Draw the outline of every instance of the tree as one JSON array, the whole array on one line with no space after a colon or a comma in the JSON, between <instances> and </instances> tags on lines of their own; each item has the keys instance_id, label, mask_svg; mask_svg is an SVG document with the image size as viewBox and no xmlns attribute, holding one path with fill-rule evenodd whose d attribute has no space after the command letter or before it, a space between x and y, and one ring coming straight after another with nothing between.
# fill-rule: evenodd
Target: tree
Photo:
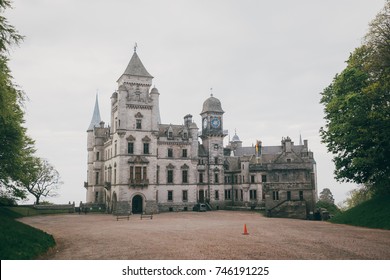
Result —
<instances>
[{"instance_id":1,"label":"tree","mask_svg":"<svg viewBox=\"0 0 390 280\"><path fill-rule=\"evenodd\" d=\"M57 191L59 187L62 183L58 172L47 160L39 158L34 158L33 160L34 164L28 166L28 172L29 176L24 183L20 182L19 185L22 189L24 187L27 191L35 197L35 204L39 204L41 197L53 197L57 195Z\"/></svg>"},{"instance_id":2,"label":"tree","mask_svg":"<svg viewBox=\"0 0 390 280\"><path fill-rule=\"evenodd\" d=\"M332 83L322 92L321 102L324 106L326 125L320 129L322 142L326 144L328 151L332 153L335 166L335 176L337 180L369 185L376 194L390 194L390 188L390 66L390 2L387 1L384 8L370 25L370 28L363 45L355 50L348 59L346 68L334 78Z\"/></svg>"},{"instance_id":3,"label":"tree","mask_svg":"<svg viewBox=\"0 0 390 280\"><path fill-rule=\"evenodd\" d=\"M24 38L18 34L14 27L8 23L5 17L1 16L4 10L11 7L9 0L0 0L0 190L16 198L24 198L26 195L25 190L18 188L14 182L25 180L25 172L22 167L32 158L32 155L35 151L33 146L34 144L33 140L27 136L25 127L23 127L24 119L23 103L25 99L24 93L16 87L12 81L11 72L7 65L8 61L7 55L9 48L13 45L17 45Z\"/></svg>"},{"instance_id":4,"label":"tree","mask_svg":"<svg viewBox=\"0 0 390 280\"><path fill-rule=\"evenodd\" d=\"M329 188L324 188L320 193L319 201L316 203L316 207L319 208L325 208L331 215L335 215L340 213L341 212L339 208L334 204L334 198L332 193Z\"/></svg>"},{"instance_id":5,"label":"tree","mask_svg":"<svg viewBox=\"0 0 390 280\"><path fill-rule=\"evenodd\" d=\"M329 204L334 204L334 200L333 195L329 188L324 188L320 193L320 195L319 200L321 201L331 203Z\"/></svg>"},{"instance_id":6,"label":"tree","mask_svg":"<svg viewBox=\"0 0 390 280\"><path fill-rule=\"evenodd\" d=\"M355 189L354 189L349 192L349 196L344 202L346 205L346 209L349 209L354 207L372 198L372 193L370 190L370 188L364 185L360 185Z\"/></svg>"}]
</instances>

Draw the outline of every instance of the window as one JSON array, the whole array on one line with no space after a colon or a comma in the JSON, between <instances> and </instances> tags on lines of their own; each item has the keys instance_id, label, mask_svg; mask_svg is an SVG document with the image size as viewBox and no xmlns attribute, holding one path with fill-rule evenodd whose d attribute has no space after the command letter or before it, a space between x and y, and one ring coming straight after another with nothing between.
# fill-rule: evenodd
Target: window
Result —
<instances>
[{"instance_id":1,"label":"window","mask_svg":"<svg viewBox=\"0 0 390 280\"><path fill-rule=\"evenodd\" d=\"M235 193L235 199L237 202L238 198L238 191L236 188Z\"/></svg>"},{"instance_id":2,"label":"window","mask_svg":"<svg viewBox=\"0 0 390 280\"><path fill-rule=\"evenodd\" d=\"M215 190L215 200L219 200L219 191L217 190Z\"/></svg>"},{"instance_id":3,"label":"window","mask_svg":"<svg viewBox=\"0 0 390 280\"><path fill-rule=\"evenodd\" d=\"M99 183L99 172L96 172L95 175L95 184L98 185Z\"/></svg>"},{"instance_id":4,"label":"window","mask_svg":"<svg viewBox=\"0 0 390 280\"><path fill-rule=\"evenodd\" d=\"M157 166L156 175L156 182L158 185L159 181L160 167L161 166Z\"/></svg>"},{"instance_id":5,"label":"window","mask_svg":"<svg viewBox=\"0 0 390 280\"><path fill-rule=\"evenodd\" d=\"M136 119L136 129L142 129L142 123L141 119Z\"/></svg>"},{"instance_id":6,"label":"window","mask_svg":"<svg viewBox=\"0 0 390 280\"><path fill-rule=\"evenodd\" d=\"M182 152L182 157L185 158L187 157L187 149L183 149Z\"/></svg>"},{"instance_id":7,"label":"window","mask_svg":"<svg viewBox=\"0 0 390 280\"><path fill-rule=\"evenodd\" d=\"M183 137L185 139L189 138L188 137L188 133L186 132L184 132Z\"/></svg>"},{"instance_id":8,"label":"window","mask_svg":"<svg viewBox=\"0 0 390 280\"><path fill-rule=\"evenodd\" d=\"M182 183L188 183L188 170L182 170Z\"/></svg>"},{"instance_id":9,"label":"window","mask_svg":"<svg viewBox=\"0 0 390 280\"><path fill-rule=\"evenodd\" d=\"M300 200L304 200L303 191L299 191L299 198Z\"/></svg>"},{"instance_id":10,"label":"window","mask_svg":"<svg viewBox=\"0 0 390 280\"><path fill-rule=\"evenodd\" d=\"M167 183L173 183L173 170L168 170L167 173Z\"/></svg>"},{"instance_id":11,"label":"window","mask_svg":"<svg viewBox=\"0 0 390 280\"><path fill-rule=\"evenodd\" d=\"M117 141L115 141L114 150L114 154L116 157L117 153Z\"/></svg>"},{"instance_id":12,"label":"window","mask_svg":"<svg viewBox=\"0 0 390 280\"><path fill-rule=\"evenodd\" d=\"M291 199L291 191L287 191L287 200L290 201Z\"/></svg>"},{"instance_id":13,"label":"window","mask_svg":"<svg viewBox=\"0 0 390 280\"><path fill-rule=\"evenodd\" d=\"M214 164L217 165L218 163L218 157L215 157L214 160Z\"/></svg>"},{"instance_id":14,"label":"window","mask_svg":"<svg viewBox=\"0 0 390 280\"><path fill-rule=\"evenodd\" d=\"M128 154L134 154L134 143L132 142L128 142Z\"/></svg>"},{"instance_id":15,"label":"window","mask_svg":"<svg viewBox=\"0 0 390 280\"><path fill-rule=\"evenodd\" d=\"M149 143L145 143L143 144L144 148L144 154L149 154Z\"/></svg>"},{"instance_id":16,"label":"window","mask_svg":"<svg viewBox=\"0 0 390 280\"><path fill-rule=\"evenodd\" d=\"M262 175L262 182L267 182L267 176L266 175Z\"/></svg>"},{"instance_id":17,"label":"window","mask_svg":"<svg viewBox=\"0 0 390 280\"><path fill-rule=\"evenodd\" d=\"M257 198L257 190L250 190L250 200L256 200Z\"/></svg>"},{"instance_id":18,"label":"window","mask_svg":"<svg viewBox=\"0 0 390 280\"><path fill-rule=\"evenodd\" d=\"M231 198L231 190L225 190L225 200L230 200Z\"/></svg>"},{"instance_id":19,"label":"window","mask_svg":"<svg viewBox=\"0 0 390 280\"><path fill-rule=\"evenodd\" d=\"M184 201L188 201L188 191L187 190L183 190L182 193L182 200Z\"/></svg>"},{"instance_id":20,"label":"window","mask_svg":"<svg viewBox=\"0 0 390 280\"><path fill-rule=\"evenodd\" d=\"M134 177L134 167L132 166L130 166L130 180L133 181Z\"/></svg>"},{"instance_id":21,"label":"window","mask_svg":"<svg viewBox=\"0 0 390 280\"><path fill-rule=\"evenodd\" d=\"M219 183L219 178L218 173L215 173L214 176L214 181L215 183Z\"/></svg>"},{"instance_id":22,"label":"window","mask_svg":"<svg viewBox=\"0 0 390 280\"><path fill-rule=\"evenodd\" d=\"M167 153L168 153L168 157L171 158L173 157L173 149L172 148L168 148Z\"/></svg>"},{"instance_id":23,"label":"window","mask_svg":"<svg viewBox=\"0 0 390 280\"><path fill-rule=\"evenodd\" d=\"M279 201L279 191L273 191L273 200L277 201L278 199Z\"/></svg>"},{"instance_id":24,"label":"window","mask_svg":"<svg viewBox=\"0 0 390 280\"><path fill-rule=\"evenodd\" d=\"M255 175L251 175L251 183L255 183Z\"/></svg>"},{"instance_id":25,"label":"window","mask_svg":"<svg viewBox=\"0 0 390 280\"><path fill-rule=\"evenodd\" d=\"M199 175L199 183L203 183L204 182L204 178L203 180L204 176L203 172L200 172Z\"/></svg>"},{"instance_id":26,"label":"window","mask_svg":"<svg viewBox=\"0 0 390 280\"><path fill-rule=\"evenodd\" d=\"M168 139L173 139L173 132L172 131L168 131Z\"/></svg>"},{"instance_id":27,"label":"window","mask_svg":"<svg viewBox=\"0 0 390 280\"><path fill-rule=\"evenodd\" d=\"M99 193L97 192L95 192L95 203L99 202L98 201L98 197Z\"/></svg>"},{"instance_id":28,"label":"window","mask_svg":"<svg viewBox=\"0 0 390 280\"><path fill-rule=\"evenodd\" d=\"M96 160L99 161L100 160L99 156L100 158L100 153L98 151L96 154Z\"/></svg>"},{"instance_id":29,"label":"window","mask_svg":"<svg viewBox=\"0 0 390 280\"><path fill-rule=\"evenodd\" d=\"M168 201L173 201L173 192L174 191L170 190L168 192Z\"/></svg>"},{"instance_id":30,"label":"window","mask_svg":"<svg viewBox=\"0 0 390 280\"><path fill-rule=\"evenodd\" d=\"M136 166L135 169L135 180L137 183L141 182L142 177L141 173L142 175L142 167L140 166Z\"/></svg>"}]
</instances>

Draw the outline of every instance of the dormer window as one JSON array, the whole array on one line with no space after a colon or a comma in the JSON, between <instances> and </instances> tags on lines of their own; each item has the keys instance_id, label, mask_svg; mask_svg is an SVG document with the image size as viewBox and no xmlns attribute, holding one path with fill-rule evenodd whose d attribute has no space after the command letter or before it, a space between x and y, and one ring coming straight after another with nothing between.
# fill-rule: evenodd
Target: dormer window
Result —
<instances>
[{"instance_id":1,"label":"dormer window","mask_svg":"<svg viewBox=\"0 0 390 280\"><path fill-rule=\"evenodd\" d=\"M174 138L173 133L173 129L171 125L170 125L166 132L167 138L168 139L172 140Z\"/></svg>"}]
</instances>

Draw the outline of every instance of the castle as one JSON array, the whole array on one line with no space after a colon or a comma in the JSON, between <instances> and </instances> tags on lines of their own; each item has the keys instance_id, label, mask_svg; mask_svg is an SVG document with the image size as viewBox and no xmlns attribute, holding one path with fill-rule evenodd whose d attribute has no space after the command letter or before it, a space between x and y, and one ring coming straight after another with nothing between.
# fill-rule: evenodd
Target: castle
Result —
<instances>
[{"instance_id":1,"label":"castle","mask_svg":"<svg viewBox=\"0 0 390 280\"><path fill-rule=\"evenodd\" d=\"M200 130L189 114L185 116L182 124L161 124L159 105L160 92L155 87L151 88L153 79L142 63L135 49L133 55L124 72L118 79L118 89L111 95L111 120L108 126L101 120L97 98L92 119L87 131L88 168L87 181L84 185L87 191L86 202L104 205L109 213L131 212L136 213L155 213L165 211L191 211L196 203L205 203L210 210L240 208L265 209L269 216L278 217L306 218L314 209L317 197L316 170L313 154L308 148L308 141L295 145L289 137L283 138L279 146L263 146L259 140L253 147L244 147L236 133L225 148L223 142L228 133L224 129L223 110L220 100L211 95L204 103L200 114L202 121Z\"/></svg>"}]
</instances>

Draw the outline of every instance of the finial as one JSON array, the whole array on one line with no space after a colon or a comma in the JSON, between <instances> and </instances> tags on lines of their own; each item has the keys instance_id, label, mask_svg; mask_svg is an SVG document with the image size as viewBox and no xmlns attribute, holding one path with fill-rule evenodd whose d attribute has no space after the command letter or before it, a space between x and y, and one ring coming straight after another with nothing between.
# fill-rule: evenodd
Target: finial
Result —
<instances>
[{"instance_id":1,"label":"finial","mask_svg":"<svg viewBox=\"0 0 390 280\"><path fill-rule=\"evenodd\" d=\"M210 91L210 96L213 97L213 88L211 86Z\"/></svg>"},{"instance_id":2,"label":"finial","mask_svg":"<svg viewBox=\"0 0 390 280\"><path fill-rule=\"evenodd\" d=\"M134 48L134 52L136 52L137 48L137 43L135 42Z\"/></svg>"},{"instance_id":3,"label":"finial","mask_svg":"<svg viewBox=\"0 0 390 280\"><path fill-rule=\"evenodd\" d=\"M236 130L235 128L235 135L237 135Z\"/></svg>"}]
</instances>

